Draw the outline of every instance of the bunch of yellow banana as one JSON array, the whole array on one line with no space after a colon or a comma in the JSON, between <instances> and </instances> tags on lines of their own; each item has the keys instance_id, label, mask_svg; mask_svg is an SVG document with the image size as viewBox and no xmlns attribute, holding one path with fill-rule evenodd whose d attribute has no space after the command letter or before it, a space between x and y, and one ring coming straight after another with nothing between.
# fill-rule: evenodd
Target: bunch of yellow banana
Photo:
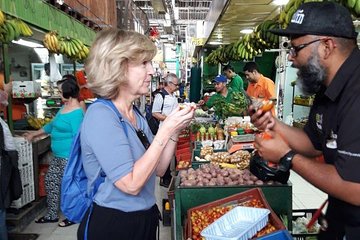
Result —
<instances>
[{"instance_id":1,"label":"bunch of yellow banana","mask_svg":"<svg viewBox=\"0 0 360 240\"><path fill-rule=\"evenodd\" d=\"M43 41L44 45L50 52L55 53L59 53L59 48L60 46L58 38L58 35L56 31L51 31L46 34L45 35Z\"/></svg>"},{"instance_id":2,"label":"bunch of yellow banana","mask_svg":"<svg viewBox=\"0 0 360 240\"><path fill-rule=\"evenodd\" d=\"M20 19L17 18L9 21L13 21L14 24L19 28L20 32L20 34L26 37L29 37L33 35L33 33L31 29L25 22Z\"/></svg>"},{"instance_id":3,"label":"bunch of yellow banana","mask_svg":"<svg viewBox=\"0 0 360 240\"><path fill-rule=\"evenodd\" d=\"M59 53L66 55L70 58L76 60L82 60L86 59L89 53L89 48L81 41L77 39L69 37L61 37L59 43Z\"/></svg>"},{"instance_id":4,"label":"bunch of yellow banana","mask_svg":"<svg viewBox=\"0 0 360 240\"><path fill-rule=\"evenodd\" d=\"M9 20L5 20L3 25L0 25L0 42L6 43L10 43L13 40L18 40L20 36L21 33L20 30L16 24L15 24L13 19Z\"/></svg>"},{"instance_id":5,"label":"bunch of yellow banana","mask_svg":"<svg viewBox=\"0 0 360 240\"><path fill-rule=\"evenodd\" d=\"M38 118L33 117L35 116L28 115L27 117L27 121L29 125L33 128L37 130L43 127L46 123L44 119Z\"/></svg>"},{"instance_id":6,"label":"bunch of yellow banana","mask_svg":"<svg viewBox=\"0 0 360 240\"><path fill-rule=\"evenodd\" d=\"M4 13L0 10L0 25L3 25L6 19L6 17Z\"/></svg>"}]
</instances>

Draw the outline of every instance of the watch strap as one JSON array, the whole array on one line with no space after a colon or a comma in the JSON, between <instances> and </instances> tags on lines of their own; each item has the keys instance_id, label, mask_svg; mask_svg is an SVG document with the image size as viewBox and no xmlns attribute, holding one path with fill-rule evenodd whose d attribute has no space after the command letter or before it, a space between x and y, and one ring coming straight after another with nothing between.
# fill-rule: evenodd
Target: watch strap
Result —
<instances>
[{"instance_id":1,"label":"watch strap","mask_svg":"<svg viewBox=\"0 0 360 240\"><path fill-rule=\"evenodd\" d=\"M280 159L279 164L279 169L285 172L290 170L292 167L292 161L294 157L296 154L297 153L292 150L291 150L288 152Z\"/></svg>"}]
</instances>

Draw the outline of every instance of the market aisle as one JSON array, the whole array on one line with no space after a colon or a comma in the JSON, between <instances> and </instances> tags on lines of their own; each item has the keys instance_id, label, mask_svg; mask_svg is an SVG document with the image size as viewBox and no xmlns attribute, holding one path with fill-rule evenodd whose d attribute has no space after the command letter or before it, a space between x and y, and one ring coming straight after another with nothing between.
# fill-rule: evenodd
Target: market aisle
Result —
<instances>
[{"instance_id":1,"label":"market aisle","mask_svg":"<svg viewBox=\"0 0 360 240\"><path fill-rule=\"evenodd\" d=\"M36 233L41 235L36 240L76 240L76 235L78 227L78 224L64 228L58 227L57 223L37 224L33 221L24 231L24 233ZM155 191L157 199L157 205L159 206L159 210L162 211L161 206L163 198L167 198L167 189L159 186L159 178L157 178L156 186ZM160 221L160 240L171 240L171 227L164 227Z\"/></svg>"},{"instance_id":2,"label":"market aisle","mask_svg":"<svg viewBox=\"0 0 360 240\"><path fill-rule=\"evenodd\" d=\"M326 194L317 189L313 186L308 183L298 175L292 171L290 179L293 185L293 209L302 209L319 208L320 206L326 198ZM24 230L24 233L36 233L41 234L37 240L76 240L76 234L78 225L76 225L65 228L58 227L56 223L48 224L37 224L33 222ZM167 189L159 186L158 181L156 184L156 189L157 203L161 212L161 202L163 198L167 198ZM161 222L160 225L160 240L171 240L171 227L163 227Z\"/></svg>"},{"instance_id":3,"label":"market aisle","mask_svg":"<svg viewBox=\"0 0 360 240\"><path fill-rule=\"evenodd\" d=\"M318 209L327 198L327 194L326 194L307 182L301 177L299 175L292 171L290 177L290 181L292 182L293 188L293 209Z\"/></svg>"}]
</instances>

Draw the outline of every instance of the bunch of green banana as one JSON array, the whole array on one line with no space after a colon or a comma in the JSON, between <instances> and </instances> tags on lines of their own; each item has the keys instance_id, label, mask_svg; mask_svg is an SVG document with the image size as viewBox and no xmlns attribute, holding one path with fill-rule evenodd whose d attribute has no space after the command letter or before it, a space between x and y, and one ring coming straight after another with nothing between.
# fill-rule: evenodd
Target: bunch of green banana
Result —
<instances>
[{"instance_id":1,"label":"bunch of green banana","mask_svg":"<svg viewBox=\"0 0 360 240\"><path fill-rule=\"evenodd\" d=\"M0 10L0 25L3 25L6 19L6 17L4 13Z\"/></svg>"},{"instance_id":2,"label":"bunch of green banana","mask_svg":"<svg viewBox=\"0 0 360 240\"><path fill-rule=\"evenodd\" d=\"M76 60L85 60L89 54L89 50L87 46L81 41L77 39L69 37L61 37L59 43L59 52L62 54L66 55L70 58Z\"/></svg>"},{"instance_id":3,"label":"bunch of green banana","mask_svg":"<svg viewBox=\"0 0 360 240\"><path fill-rule=\"evenodd\" d=\"M273 20L267 20L257 26L256 30L259 32L258 35L259 39L263 40L263 45L268 46L265 48L274 48L278 47L279 41L279 36L276 35L270 32L269 30L277 29L279 28L278 23Z\"/></svg>"},{"instance_id":4,"label":"bunch of green banana","mask_svg":"<svg viewBox=\"0 0 360 240\"><path fill-rule=\"evenodd\" d=\"M351 13L356 17L360 17L360 0L344 0L340 1L341 4L348 8Z\"/></svg>"},{"instance_id":5,"label":"bunch of green banana","mask_svg":"<svg viewBox=\"0 0 360 240\"><path fill-rule=\"evenodd\" d=\"M16 25L17 25L18 29L20 30L20 34L26 37L29 37L33 35L33 33L31 29L25 22L20 19L16 18L17 19L8 20L11 21Z\"/></svg>"},{"instance_id":6,"label":"bunch of green banana","mask_svg":"<svg viewBox=\"0 0 360 240\"><path fill-rule=\"evenodd\" d=\"M55 31L51 31L47 33L46 33L43 40L44 45L50 52L55 53L59 53L59 44L58 33Z\"/></svg>"},{"instance_id":7,"label":"bunch of green banana","mask_svg":"<svg viewBox=\"0 0 360 240\"><path fill-rule=\"evenodd\" d=\"M14 20L5 20L3 25L0 25L0 42L7 43L9 43L14 40L18 40L20 36L21 33L19 28L18 27L13 21Z\"/></svg>"},{"instance_id":8,"label":"bunch of green banana","mask_svg":"<svg viewBox=\"0 0 360 240\"><path fill-rule=\"evenodd\" d=\"M281 23L282 28L286 28L290 22L292 18L292 17L298 8L304 1L305 0L290 0L285 6L281 12L280 11L279 20L280 25ZM310 0L313 1L315 0Z\"/></svg>"}]
</instances>

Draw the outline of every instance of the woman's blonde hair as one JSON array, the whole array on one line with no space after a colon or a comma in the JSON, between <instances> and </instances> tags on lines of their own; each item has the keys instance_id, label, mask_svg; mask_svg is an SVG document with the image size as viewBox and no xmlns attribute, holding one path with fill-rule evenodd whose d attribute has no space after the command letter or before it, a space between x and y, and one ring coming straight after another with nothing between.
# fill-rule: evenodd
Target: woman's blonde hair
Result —
<instances>
[{"instance_id":1,"label":"woman's blonde hair","mask_svg":"<svg viewBox=\"0 0 360 240\"><path fill-rule=\"evenodd\" d=\"M128 83L127 74L128 62L139 63L152 60L156 54L156 47L152 41L146 36L136 32L110 28L99 32L96 37L85 65L85 69L87 76L88 87L98 96L103 98L112 99L118 96L120 86Z\"/></svg>"}]
</instances>

